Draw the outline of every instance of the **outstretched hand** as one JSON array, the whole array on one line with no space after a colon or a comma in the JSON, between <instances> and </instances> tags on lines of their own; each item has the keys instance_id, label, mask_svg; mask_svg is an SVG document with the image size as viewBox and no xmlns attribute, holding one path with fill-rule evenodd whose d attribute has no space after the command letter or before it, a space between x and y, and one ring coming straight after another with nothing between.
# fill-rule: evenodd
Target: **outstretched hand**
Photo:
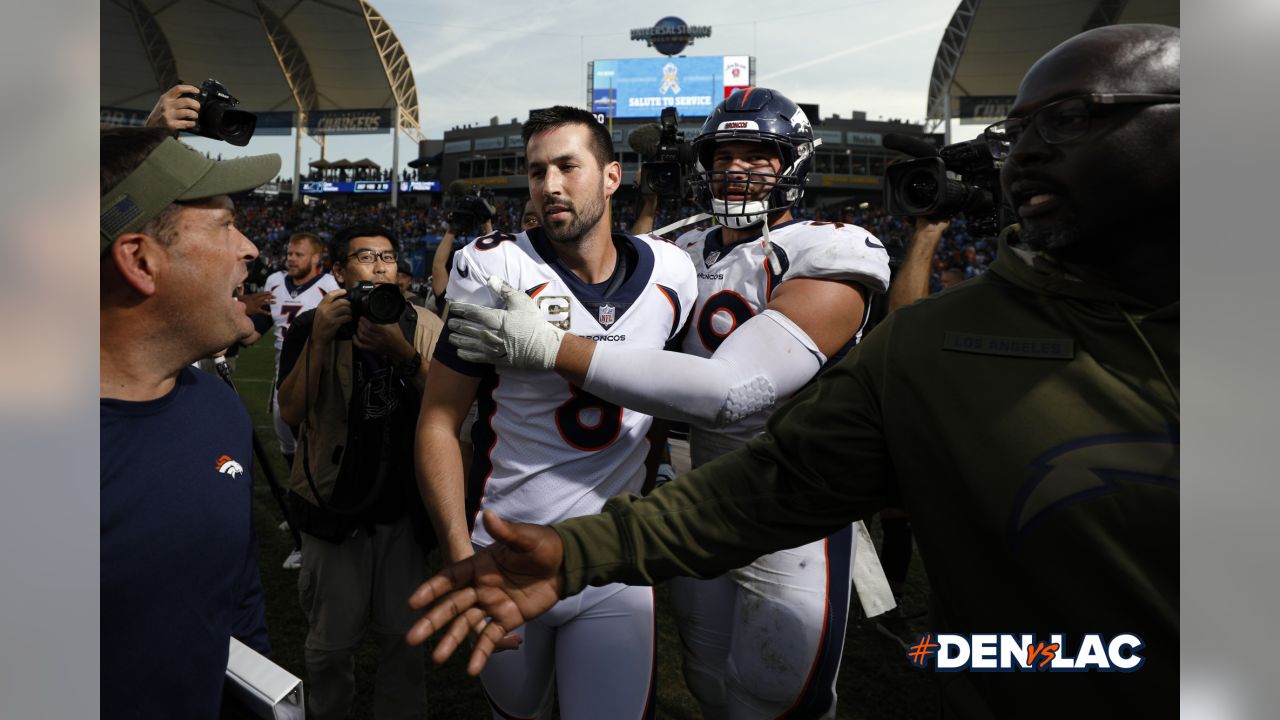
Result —
<instances>
[{"instance_id":1,"label":"outstretched hand","mask_svg":"<svg viewBox=\"0 0 1280 720\"><path fill-rule=\"evenodd\" d=\"M477 637L467 668L469 675L478 675L493 652L515 646L519 642L508 633L552 608L560 598L563 545L558 534L547 526L506 522L490 511L484 511L483 523L495 542L468 558L450 565L419 587L409 599L410 606L416 609L431 607L406 634L409 645L419 645L442 628L448 628L432 653L432 660L438 664L447 660L471 632Z\"/></svg>"},{"instance_id":2,"label":"outstretched hand","mask_svg":"<svg viewBox=\"0 0 1280 720\"><path fill-rule=\"evenodd\" d=\"M499 278L491 277L487 285L505 302L506 309L491 308L474 304L457 302L450 304L449 342L457 348L459 358L470 362L499 364L522 369L548 370L554 368L564 331L546 321L537 303L525 293L514 288Z\"/></svg>"}]
</instances>

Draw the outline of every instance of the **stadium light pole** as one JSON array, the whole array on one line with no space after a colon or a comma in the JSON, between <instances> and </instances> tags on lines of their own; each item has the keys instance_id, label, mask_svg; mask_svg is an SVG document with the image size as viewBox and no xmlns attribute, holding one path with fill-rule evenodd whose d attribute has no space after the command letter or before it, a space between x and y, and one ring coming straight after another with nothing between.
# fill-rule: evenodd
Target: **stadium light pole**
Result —
<instances>
[{"instance_id":1,"label":"stadium light pole","mask_svg":"<svg viewBox=\"0 0 1280 720\"><path fill-rule=\"evenodd\" d=\"M398 207L398 188L399 182L398 178L399 152L400 118L401 119L399 102L397 101L393 109L393 121L392 125L393 137L393 151L391 181L391 206L394 208Z\"/></svg>"},{"instance_id":2,"label":"stadium light pole","mask_svg":"<svg viewBox=\"0 0 1280 720\"><path fill-rule=\"evenodd\" d=\"M942 104L943 108L944 145L948 145L952 144L951 133L951 85L949 82L944 91Z\"/></svg>"},{"instance_id":3,"label":"stadium light pole","mask_svg":"<svg viewBox=\"0 0 1280 720\"><path fill-rule=\"evenodd\" d=\"M300 164L302 140L302 135L304 119L303 113L300 109L296 114L295 131L295 154L291 197L293 206L299 204L300 200Z\"/></svg>"}]
</instances>

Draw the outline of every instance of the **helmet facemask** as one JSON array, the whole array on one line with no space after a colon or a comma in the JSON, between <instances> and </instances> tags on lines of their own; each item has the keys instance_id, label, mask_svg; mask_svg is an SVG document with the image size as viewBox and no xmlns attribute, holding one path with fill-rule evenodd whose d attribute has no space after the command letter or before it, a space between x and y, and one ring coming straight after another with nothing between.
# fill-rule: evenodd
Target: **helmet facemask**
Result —
<instances>
[{"instance_id":1,"label":"helmet facemask","mask_svg":"<svg viewBox=\"0 0 1280 720\"><path fill-rule=\"evenodd\" d=\"M692 175L690 182L700 206L715 217L720 224L733 229L745 229L759 224L771 215L776 216L792 208L803 196L803 180L812 156L812 143L793 144L791 139L769 133L743 133L729 131L702 136L695 145L698 161L697 171ZM716 144L728 141L769 142L782 165L777 174L747 170L714 170L713 158ZM724 199L731 185L735 195L744 195L743 199Z\"/></svg>"}]
</instances>

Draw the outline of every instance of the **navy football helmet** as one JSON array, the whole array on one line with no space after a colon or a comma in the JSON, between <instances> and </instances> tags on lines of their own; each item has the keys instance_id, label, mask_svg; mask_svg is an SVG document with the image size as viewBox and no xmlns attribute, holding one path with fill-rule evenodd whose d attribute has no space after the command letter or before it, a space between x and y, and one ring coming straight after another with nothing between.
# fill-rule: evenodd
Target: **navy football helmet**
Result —
<instances>
[{"instance_id":1,"label":"navy football helmet","mask_svg":"<svg viewBox=\"0 0 1280 720\"><path fill-rule=\"evenodd\" d=\"M771 214L780 213L794 206L803 196L805 180L814 163L814 149L821 142L814 139L810 121L799 106L775 90L754 87L736 91L715 108L692 143L698 165L690 180L695 199L703 210L712 214L721 224L731 228L747 228L762 222ZM746 184L745 200L727 200L715 197L716 189L725 187L729 172L713 170L713 161L716 144L728 141L768 142L781 160L778 174L734 171L734 184ZM769 191L759 200L748 199L760 194L760 187Z\"/></svg>"}]
</instances>

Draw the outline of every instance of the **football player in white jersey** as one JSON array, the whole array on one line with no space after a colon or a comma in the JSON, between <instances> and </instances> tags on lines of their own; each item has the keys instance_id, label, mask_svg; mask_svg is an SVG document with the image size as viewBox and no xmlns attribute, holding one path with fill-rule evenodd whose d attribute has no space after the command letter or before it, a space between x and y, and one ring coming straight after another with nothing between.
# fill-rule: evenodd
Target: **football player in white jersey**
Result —
<instances>
[{"instance_id":1,"label":"football player in white jersey","mask_svg":"<svg viewBox=\"0 0 1280 720\"><path fill-rule=\"evenodd\" d=\"M493 542L482 523L476 522L482 509L541 524L598 512L610 497L642 490L651 417L600 399L553 373L554 353L521 369L468 362L458 357L451 344L440 342L430 371L418 426L417 461L421 490L447 560L456 561ZM531 196L540 224L516 235L498 231L477 239L456 254L448 285L451 301L496 306L503 292L517 292L535 307L537 321L554 334L582 335L604 345L659 351L679 337L696 299L697 281L689 257L669 242L610 233L609 201L622 178L609 135L588 111L556 107L533 114L523 128ZM519 649L495 655L480 675L496 717L548 717L555 687L562 718L641 718L653 715L656 635L652 588L617 585L591 588L558 604L550 613L522 628ZM481 412L471 433L476 455L464 490L457 428L478 394Z\"/></svg>"},{"instance_id":2,"label":"football player in white jersey","mask_svg":"<svg viewBox=\"0 0 1280 720\"><path fill-rule=\"evenodd\" d=\"M696 467L741 446L761 432L774 405L794 393L858 339L871 294L886 291L889 277L888 255L881 243L860 226L795 220L791 209L801 198L816 144L805 112L778 91L749 87L730 96L711 114L692 144L699 164L693 182L699 202L719 223L710 229L685 233L676 243L689 254L699 272L698 302L679 354L613 346L526 327L533 308L509 292L506 311L457 306L452 341L465 357L523 366L530 352L556 355L559 374L603 399L658 416L691 423L691 460ZM685 676L706 717L834 717L836 702L835 683L843 649L852 578L857 576L863 608L871 616L891 609L894 601L861 523L816 543L760 557L753 564L716 579L673 579L673 599L685 649ZM702 214L676 226L707 218ZM509 335L523 335L518 346Z\"/></svg>"},{"instance_id":3,"label":"football player in white jersey","mask_svg":"<svg viewBox=\"0 0 1280 720\"><path fill-rule=\"evenodd\" d=\"M271 294L270 316L259 314L253 316L256 331L261 334L274 326L275 371L270 398L270 404L280 449L287 466L292 467L297 442L290 427L281 417L276 396L276 388L280 380L279 373L280 357L285 335L294 317L316 307L326 294L338 288L338 284L331 274L321 272L324 245L316 234L300 232L292 235L287 244L286 269L270 274L265 283L266 291ZM283 563L284 569L299 569L301 565L301 538L291 527L296 545Z\"/></svg>"},{"instance_id":4,"label":"football player in white jersey","mask_svg":"<svg viewBox=\"0 0 1280 720\"><path fill-rule=\"evenodd\" d=\"M277 372L284 338L293 319L301 313L316 307L326 294L338 288L338 284L331 274L321 272L324 245L316 235L306 232L292 234L287 244L286 269L270 274L265 283L266 292L271 293L270 318L260 315L255 316L255 329L261 334L274 325L274 344ZM280 418L273 391L271 401L276 430L286 462L291 466L296 444L292 431Z\"/></svg>"}]
</instances>

